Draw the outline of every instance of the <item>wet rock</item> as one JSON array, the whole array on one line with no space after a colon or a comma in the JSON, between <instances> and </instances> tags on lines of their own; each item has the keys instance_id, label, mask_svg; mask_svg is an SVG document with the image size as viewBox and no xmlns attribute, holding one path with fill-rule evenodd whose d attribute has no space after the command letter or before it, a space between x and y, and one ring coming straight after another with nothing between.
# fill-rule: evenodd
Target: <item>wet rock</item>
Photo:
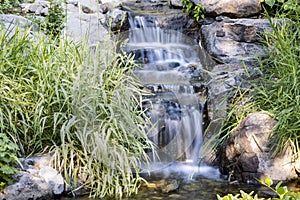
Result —
<instances>
[{"instance_id":1,"label":"wet rock","mask_svg":"<svg viewBox=\"0 0 300 200\"><path fill-rule=\"evenodd\" d=\"M170 6L168 1L160 1L153 3L143 1L140 3L136 3L128 2L122 4L122 9L128 11L133 16L138 15L146 17L148 22L156 23L152 26L157 26L163 29L170 30L177 30L192 38L197 38L199 35L199 25L195 19L189 17L183 9L174 9L174 6Z\"/></svg>"},{"instance_id":2,"label":"wet rock","mask_svg":"<svg viewBox=\"0 0 300 200\"><path fill-rule=\"evenodd\" d=\"M191 0L196 4L200 4L204 6L206 14L208 15L215 16L223 15L233 17L239 17L237 18L246 17L250 17L256 15L258 15L261 9L261 5L260 0Z\"/></svg>"},{"instance_id":3,"label":"wet rock","mask_svg":"<svg viewBox=\"0 0 300 200\"><path fill-rule=\"evenodd\" d=\"M256 73L256 68L252 66L244 66L241 64L223 64L217 65L207 69L211 72L203 77L209 82L207 86L208 94L207 107L208 121L211 123L206 131L207 133L204 138L204 143L210 139L215 133L219 132L227 116L228 108L228 102L231 96L234 92L234 88L239 87L246 88L250 86L242 79L246 79L248 74L252 77L254 77ZM213 153L207 155L205 147L199 155L206 155L204 159L207 163L209 163L213 165L216 164L216 152L211 152ZM248 69L246 74L245 69Z\"/></svg>"},{"instance_id":4,"label":"wet rock","mask_svg":"<svg viewBox=\"0 0 300 200\"><path fill-rule=\"evenodd\" d=\"M170 180L164 180L162 184L161 185L161 189L163 193L169 193L175 191L179 188L179 183L176 179L172 179Z\"/></svg>"},{"instance_id":5,"label":"wet rock","mask_svg":"<svg viewBox=\"0 0 300 200\"><path fill-rule=\"evenodd\" d=\"M247 64L254 65L256 64L257 58L263 56L266 49L259 43L263 40L263 36L265 32L271 32L272 30L269 21L266 19L235 19L223 18L223 20L219 22L215 22L211 24L202 26L203 43L209 54L214 57L217 61L227 63L239 63L243 62Z\"/></svg>"},{"instance_id":6,"label":"wet rock","mask_svg":"<svg viewBox=\"0 0 300 200\"><path fill-rule=\"evenodd\" d=\"M295 169L295 164L293 154L290 147L287 146L285 149L273 158L272 155L272 151L270 147L270 135L276 123L270 116L264 113L252 113L247 116L235 129L231 135L226 141L221 149L220 160L221 165L220 166L221 173L229 175L230 173L233 178L247 182L252 182L258 179L262 179L266 176L277 182L281 180L285 181L297 178L297 175Z\"/></svg>"}]
</instances>

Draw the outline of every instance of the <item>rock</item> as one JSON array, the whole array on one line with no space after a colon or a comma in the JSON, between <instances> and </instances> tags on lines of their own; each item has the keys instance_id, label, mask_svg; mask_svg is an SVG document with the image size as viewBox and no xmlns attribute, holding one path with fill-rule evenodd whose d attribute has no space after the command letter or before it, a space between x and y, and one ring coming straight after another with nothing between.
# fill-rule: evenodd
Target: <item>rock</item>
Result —
<instances>
[{"instance_id":1,"label":"rock","mask_svg":"<svg viewBox=\"0 0 300 200\"><path fill-rule=\"evenodd\" d=\"M1 191L0 195L0 199L3 200L16 200L14 199L22 200L26 200L30 199L35 200L41 199L45 200L49 200L53 199L53 193L51 188L49 184L42 178L38 176L36 171L26 172L22 171L18 176L18 182L12 185L5 187L5 189Z\"/></svg>"},{"instance_id":2,"label":"rock","mask_svg":"<svg viewBox=\"0 0 300 200\"><path fill-rule=\"evenodd\" d=\"M207 52L219 62L230 63L245 63L249 65L257 65L257 58L263 56L265 53L265 48L259 43L262 41L264 33L272 31L269 21L266 19L232 19L226 18L219 22L215 22L211 24L202 26L202 33L204 46L207 50Z\"/></svg>"},{"instance_id":3,"label":"rock","mask_svg":"<svg viewBox=\"0 0 300 200\"><path fill-rule=\"evenodd\" d=\"M64 189L64 180L62 176L56 170L51 167L47 166L39 170L39 176L43 178L50 186L52 190L55 195L59 195L63 193Z\"/></svg>"},{"instance_id":4,"label":"rock","mask_svg":"<svg viewBox=\"0 0 300 200\"><path fill-rule=\"evenodd\" d=\"M29 20L21 16L10 14L0 14L0 24L4 24L5 27L12 25L10 24L17 25L22 28L28 28L32 26L33 25L32 21Z\"/></svg>"},{"instance_id":5,"label":"rock","mask_svg":"<svg viewBox=\"0 0 300 200\"><path fill-rule=\"evenodd\" d=\"M48 1L40 0L37 1L33 3L24 3L20 4L21 9L23 13L32 13L39 16L40 15L44 16L48 14L48 8L50 4Z\"/></svg>"},{"instance_id":6,"label":"rock","mask_svg":"<svg viewBox=\"0 0 300 200\"><path fill-rule=\"evenodd\" d=\"M247 182L254 182L267 176L276 182L277 181L285 181L297 178L297 175L295 169L295 164L293 154L290 147L287 146L285 149L273 158L271 149L270 148L270 135L274 126L277 124L268 114L258 112L249 114L235 129L233 132L223 145L220 156L220 169L221 173L229 175L230 174L235 178Z\"/></svg>"},{"instance_id":7,"label":"rock","mask_svg":"<svg viewBox=\"0 0 300 200\"><path fill-rule=\"evenodd\" d=\"M111 3L104 3L100 5L100 12L104 14L105 14L109 11L111 11L113 7Z\"/></svg>"},{"instance_id":8,"label":"rock","mask_svg":"<svg viewBox=\"0 0 300 200\"><path fill-rule=\"evenodd\" d=\"M160 186L163 193L169 193L175 191L179 188L179 183L176 179L172 179L170 180L164 180L161 182L161 186Z\"/></svg>"},{"instance_id":9,"label":"rock","mask_svg":"<svg viewBox=\"0 0 300 200\"><path fill-rule=\"evenodd\" d=\"M116 8L106 13L105 27L106 25L110 30L115 31L127 31L129 28L128 18L128 14L127 11L124 11L117 8Z\"/></svg>"},{"instance_id":10,"label":"rock","mask_svg":"<svg viewBox=\"0 0 300 200\"><path fill-rule=\"evenodd\" d=\"M26 29L30 29L30 37L33 37L38 38L38 32L39 28L37 24L35 24L31 21L21 16L10 14L0 14L0 26L4 25L3 26L3 28L9 32L8 37L8 38L12 37L15 33L15 32L18 27L21 33Z\"/></svg>"},{"instance_id":11,"label":"rock","mask_svg":"<svg viewBox=\"0 0 300 200\"><path fill-rule=\"evenodd\" d=\"M0 200L14 200L16 199L25 200L31 199L36 200L40 199L47 200L53 199L55 195L61 195L64 191L64 180L62 176L54 169L50 165L51 160L52 156L48 154L44 155L41 155L24 159L19 159L21 164L20 173L16 175L14 179L15 183L6 187L0 194Z\"/></svg>"},{"instance_id":12,"label":"rock","mask_svg":"<svg viewBox=\"0 0 300 200\"><path fill-rule=\"evenodd\" d=\"M192 0L195 4L199 4L204 6L206 14L209 15L214 16L218 16L222 15L232 17L239 17L237 18L245 17L249 17L254 16L259 14L261 10L261 5L260 0Z\"/></svg>"},{"instance_id":13,"label":"rock","mask_svg":"<svg viewBox=\"0 0 300 200\"><path fill-rule=\"evenodd\" d=\"M170 0L170 3L171 7L178 8L183 8L183 4L181 0Z\"/></svg>"},{"instance_id":14,"label":"rock","mask_svg":"<svg viewBox=\"0 0 300 200\"><path fill-rule=\"evenodd\" d=\"M221 65L216 65L206 70L211 71L203 78L208 82L207 86L208 90L207 113L210 124L206 132L204 139L204 144L216 133L220 131L223 124L227 116L228 108L228 102L230 98L232 93L234 92L234 88L239 87L248 87L248 85L242 81L242 78L245 78L246 74L245 70L247 67L248 73L252 75L255 71L252 66L244 66L240 64L225 64ZM203 159L208 163L213 165L216 164L216 152L207 155L206 150L207 151L211 151L204 148L201 151L200 155L206 155Z\"/></svg>"},{"instance_id":15,"label":"rock","mask_svg":"<svg viewBox=\"0 0 300 200\"><path fill-rule=\"evenodd\" d=\"M108 36L108 32L101 23L100 20L105 20L105 15L99 12L88 14L80 12L77 6L73 4L69 3L71 4L66 4L67 14L67 23L65 29L66 35L69 40L80 41L85 38L90 44L95 44L98 42L104 41Z\"/></svg>"}]
</instances>

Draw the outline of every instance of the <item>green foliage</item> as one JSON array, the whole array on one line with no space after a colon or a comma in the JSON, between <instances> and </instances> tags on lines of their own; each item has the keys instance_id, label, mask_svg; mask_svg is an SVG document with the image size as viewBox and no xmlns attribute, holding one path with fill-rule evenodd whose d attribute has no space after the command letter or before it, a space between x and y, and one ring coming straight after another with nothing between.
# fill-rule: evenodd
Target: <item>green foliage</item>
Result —
<instances>
[{"instance_id":1,"label":"green foliage","mask_svg":"<svg viewBox=\"0 0 300 200\"><path fill-rule=\"evenodd\" d=\"M300 199L300 192L297 193L289 191L287 187L285 186L281 187L282 182L279 182L275 187L275 188L272 187L273 183L273 182L270 178L266 177L264 180L260 180L260 184L261 183L272 191L277 194L278 197L274 198L268 198L268 200L296 200ZM266 198L259 198L257 194L254 197L253 194L255 192L245 193L244 191L240 191L240 194L232 195L234 194L229 194L223 197L219 197L221 196L217 195L218 200L263 200Z\"/></svg>"},{"instance_id":2,"label":"green foliage","mask_svg":"<svg viewBox=\"0 0 300 200\"><path fill-rule=\"evenodd\" d=\"M3 14L1 13L5 14L11 12L12 12L13 8L15 8L19 6L20 2L21 1L15 0L0 0L0 14Z\"/></svg>"},{"instance_id":3,"label":"green foliage","mask_svg":"<svg viewBox=\"0 0 300 200\"><path fill-rule=\"evenodd\" d=\"M141 110L141 93L139 85L130 73L135 66L133 57L120 53L116 53L116 45L110 41L92 48L84 42L78 46L70 42L53 40L41 35L37 38L32 38L29 29L21 33L18 29L12 37L9 32L0 29L0 42L2 46L0 53L0 131L11 135L19 146L22 156L44 151L54 151L56 158L54 164L65 176L73 190L78 189L76 183L84 180L85 187L91 190L91 196L98 196L102 197L107 195L119 197L135 193L143 180L138 174L141 164L146 164L149 158L144 149L152 149L152 144L147 137L146 129L147 118Z\"/></svg>"},{"instance_id":4,"label":"green foliage","mask_svg":"<svg viewBox=\"0 0 300 200\"><path fill-rule=\"evenodd\" d=\"M300 21L294 22L288 20L272 21L273 33L266 33L266 44L269 49L269 53L268 57L261 61L261 77L253 82L254 90L253 94L256 105L258 105L261 110L267 111L273 115L278 122L275 128L273 145L276 149L275 153L282 149L286 144L291 143L294 148L295 153L300 152L299 144L300 126L300 119L299 115L300 109L300 52L300 31L298 27L300 26Z\"/></svg>"},{"instance_id":5,"label":"green foliage","mask_svg":"<svg viewBox=\"0 0 300 200\"><path fill-rule=\"evenodd\" d=\"M45 20L42 24L41 27L45 34L52 37L53 38L59 37L61 34L61 33L65 26L65 18L64 11L63 9L60 1L56 1L50 0L50 3L48 11L49 12L48 15L45 16Z\"/></svg>"},{"instance_id":6,"label":"green foliage","mask_svg":"<svg viewBox=\"0 0 300 200\"><path fill-rule=\"evenodd\" d=\"M265 0L261 1L264 2L266 4L268 13L275 16L283 18L281 17L284 17L289 18L293 20L299 20L300 12L300 4L298 0Z\"/></svg>"},{"instance_id":7,"label":"green foliage","mask_svg":"<svg viewBox=\"0 0 300 200\"><path fill-rule=\"evenodd\" d=\"M61 132L63 142L60 148L62 159L56 159L64 161L60 164L61 171L64 171L66 177L70 177L70 186L73 179L76 183L78 177L86 177L86 187L91 190L90 197L103 197L107 195L120 198L124 195L128 196L133 193L135 193L143 180L138 174L140 171L140 164L147 162L148 157L144 149L153 149L152 144L148 139L146 133L146 120L147 118L141 110L141 90L137 88L139 85L130 73L136 65L134 63L133 57L120 53L115 53L116 47L112 44L108 42L100 44L96 47L95 51L81 54L87 59L78 69L78 73L75 78L75 83L73 91L73 97L74 115L72 119L65 123L64 127ZM75 183L73 189L77 189ZM76 130L72 132L72 128Z\"/></svg>"},{"instance_id":8,"label":"green foliage","mask_svg":"<svg viewBox=\"0 0 300 200\"><path fill-rule=\"evenodd\" d=\"M198 21L201 19L202 19L206 16L204 14L205 10L203 5L197 4L196 5L190 0L181 0L182 4L183 2L183 6L186 10L186 13L191 14L192 14L194 18Z\"/></svg>"},{"instance_id":9,"label":"green foliage","mask_svg":"<svg viewBox=\"0 0 300 200\"><path fill-rule=\"evenodd\" d=\"M1 124L0 128L0 132L6 133L14 137L21 150L21 157L35 152L39 152L43 150L47 147L56 144L60 144L60 129L64 122L72 113L71 106L72 101L71 92L73 76L76 71L75 63L80 59L75 45L69 44L67 42L59 44L55 41L53 41L41 36L35 39L30 36L30 30L26 30L22 34L18 29L13 36L9 36L10 32L1 29L0 34L0 42L2 45L0 53L0 120Z\"/></svg>"},{"instance_id":10,"label":"green foliage","mask_svg":"<svg viewBox=\"0 0 300 200\"><path fill-rule=\"evenodd\" d=\"M0 190L3 189L6 184L10 184L12 183L11 179L13 175L17 173L19 171L14 167L17 163L17 159L16 152L18 150L18 146L11 141L5 134L1 133L0 134Z\"/></svg>"}]
</instances>

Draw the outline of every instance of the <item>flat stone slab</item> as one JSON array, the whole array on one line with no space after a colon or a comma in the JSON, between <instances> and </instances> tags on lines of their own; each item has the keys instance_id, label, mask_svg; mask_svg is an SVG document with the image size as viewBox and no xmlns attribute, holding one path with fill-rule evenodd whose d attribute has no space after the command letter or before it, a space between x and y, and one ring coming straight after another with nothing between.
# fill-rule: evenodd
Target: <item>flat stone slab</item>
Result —
<instances>
[{"instance_id":1,"label":"flat stone slab","mask_svg":"<svg viewBox=\"0 0 300 200\"><path fill-rule=\"evenodd\" d=\"M261 45L265 32L271 32L272 30L270 23L267 19L237 19L223 18L222 21L216 21L211 24L202 26L202 33L204 46L206 47L208 53L216 60L221 63L229 63L234 64L245 63L251 65L255 64L258 58L264 55L266 49Z\"/></svg>"},{"instance_id":2,"label":"flat stone slab","mask_svg":"<svg viewBox=\"0 0 300 200\"><path fill-rule=\"evenodd\" d=\"M237 17L249 17L254 16L259 14L261 10L261 1L259 0L192 0L195 4L199 4L204 6L206 15L217 16L224 15L222 16Z\"/></svg>"}]
</instances>

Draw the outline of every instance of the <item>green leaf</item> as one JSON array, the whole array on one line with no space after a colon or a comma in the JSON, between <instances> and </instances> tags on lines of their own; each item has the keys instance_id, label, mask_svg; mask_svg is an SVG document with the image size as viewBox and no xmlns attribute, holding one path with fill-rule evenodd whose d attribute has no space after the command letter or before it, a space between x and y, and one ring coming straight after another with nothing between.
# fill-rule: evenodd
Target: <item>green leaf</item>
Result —
<instances>
[{"instance_id":1,"label":"green leaf","mask_svg":"<svg viewBox=\"0 0 300 200\"><path fill-rule=\"evenodd\" d=\"M275 3L275 0L265 0L265 3L271 7L273 7Z\"/></svg>"},{"instance_id":2,"label":"green leaf","mask_svg":"<svg viewBox=\"0 0 300 200\"><path fill-rule=\"evenodd\" d=\"M276 193L281 197L283 197L287 192L288 194L288 190L287 187L280 187L276 189Z\"/></svg>"},{"instance_id":3,"label":"green leaf","mask_svg":"<svg viewBox=\"0 0 300 200\"><path fill-rule=\"evenodd\" d=\"M266 185L266 186L270 187L273 183L273 182L270 178L266 177L264 180L264 182Z\"/></svg>"}]
</instances>

